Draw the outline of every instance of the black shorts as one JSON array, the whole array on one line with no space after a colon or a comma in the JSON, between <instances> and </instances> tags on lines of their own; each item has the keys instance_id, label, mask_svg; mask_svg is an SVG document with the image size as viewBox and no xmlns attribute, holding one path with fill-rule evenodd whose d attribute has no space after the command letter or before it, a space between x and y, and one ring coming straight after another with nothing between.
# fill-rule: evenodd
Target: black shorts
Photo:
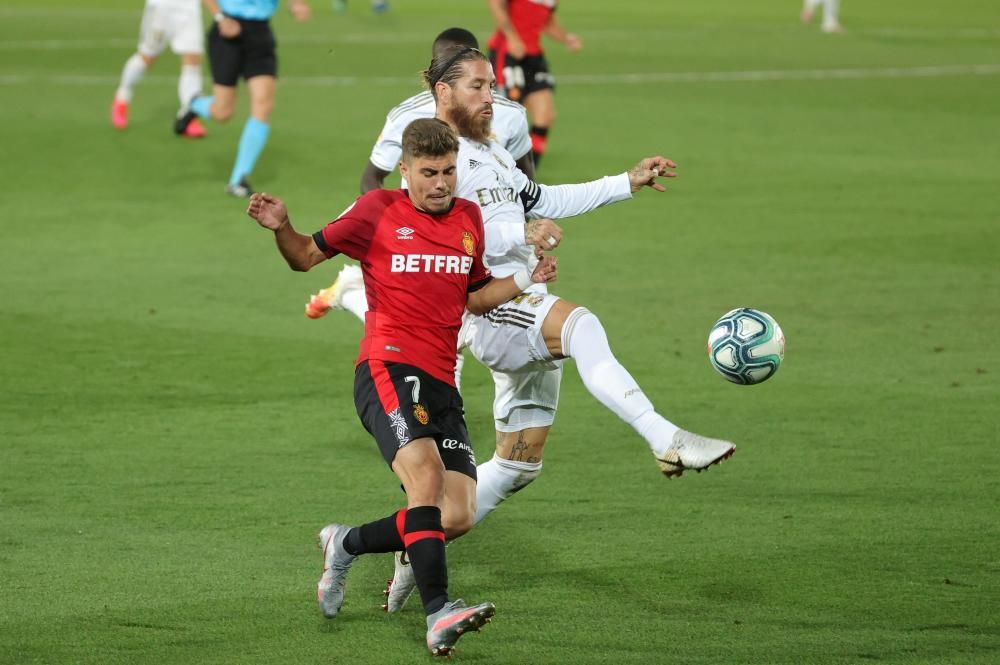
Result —
<instances>
[{"instance_id":1,"label":"black shorts","mask_svg":"<svg viewBox=\"0 0 1000 665\"><path fill-rule=\"evenodd\" d=\"M499 91L511 100L520 102L531 93L547 89L554 90L555 86L554 78L549 71L547 62L543 54L529 55L519 60L513 58L504 51L490 50L490 60L493 66Z\"/></svg>"},{"instance_id":2,"label":"black shorts","mask_svg":"<svg viewBox=\"0 0 1000 665\"><path fill-rule=\"evenodd\" d=\"M241 26L241 33L233 39L223 38L219 33L218 24L213 24L207 35L208 54L214 83L219 85L232 87L236 86L240 77L247 79L261 75L277 76L276 42L268 21L237 19Z\"/></svg>"},{"instance_id":3,"label":"black shorts","mask_svg":"<svg viewBox=\"0 0 1000 665\"><path fill-rule=\"evenodd\" d=\"M476 480L476 461L464 419L464 409L462 399L457 389L414 366L400 363L384 363L378 360L368 360L359 364L356 369L354 396L357 412L363 425L374 438L386 462L391 465L399 449L410 441L425 437L434 438L446 470L460 472Z\"/></svg>"}]
</instances>

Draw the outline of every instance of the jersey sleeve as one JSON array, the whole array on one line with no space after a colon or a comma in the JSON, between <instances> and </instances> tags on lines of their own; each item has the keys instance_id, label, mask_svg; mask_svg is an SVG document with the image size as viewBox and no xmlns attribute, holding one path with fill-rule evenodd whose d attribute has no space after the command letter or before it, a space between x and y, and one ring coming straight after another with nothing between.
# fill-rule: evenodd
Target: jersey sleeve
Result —
<instances>
[{"instance_id":1,"label":"jersey sleeve","mask_svg":"<svg viewBox=\"0 0 1000 665\"><path fill-rule=\"evenodd\" d=\"M358 261L365 259L373 237L382 206L376 206L377 194L383 190L376 190L361 197L338 217L320 230L313 234L313 238L320 250L329 258L341 253Z\"/></svg>"},{"instance_id":2,"label":"jersey sleeve","mask_svg":"<svg viewBox=\"0 0 1000 665\"><path fill-rule=\"evenodd\" d=\"M381 133L372 149L369 160L372 164L381 170L391 173L395 170L402 156L402 134L404 128L390 115L386 119Z\"/></svg>"},{"instance_id":3,"label":"jersey sleeve","mask_svg":"<svg viewBox=\"0 0 1000 665\"><path fill-rule=\"evenodd\" d=\"M632 198L631 189L627 173L623 173L616 176L607 176L600 179L584 183L550 186L537 184L529 180L521 195L526 215L532 218L543 218L562 219L580 215L608 204Z\"/></svg>"},{"instance_id":4,"label":"jersey sleeve","mask_svg":"<svg viewBox=\"0 0 1000 665\"><path fill-rule=\"evenodd\" d=\"M513 110L510 131L510 136L505 147L515 160L519 160L531 151L532 146L530 136L526 112L524 108L520 106Z\"/></svg>"}]
</instances>

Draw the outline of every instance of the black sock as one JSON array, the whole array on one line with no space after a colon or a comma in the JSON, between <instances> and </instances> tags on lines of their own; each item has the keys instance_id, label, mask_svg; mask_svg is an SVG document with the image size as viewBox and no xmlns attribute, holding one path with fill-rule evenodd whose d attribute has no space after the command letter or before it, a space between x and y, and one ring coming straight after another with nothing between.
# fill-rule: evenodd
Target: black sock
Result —
<instances>
[{"instance_id":1,"label":"black sock","mask_svg":"<svg viewBox=\"0 0 1000 665\"><path fill-rule=\"evenodd\" d=\"M407 510L405 518L405 531L403 539L425 610L428 615L438 611L448 600L447 590L448 578L445 549L445 537L442 526L440 509L435 506L419 506Z\"/></svg>"},{"instance_id":2,"label":"black sock","mask_svg":"<svg viewBox=\"0 0 1000 665\"><path fill-rule=\"evenodd\" d=\"M348 553L356 555L360 554L393 552L403 550L402 530L400 527L407 511L403 509L392 515L351 529L345 538L344 547Z\"/></svg>"}]
</instances>

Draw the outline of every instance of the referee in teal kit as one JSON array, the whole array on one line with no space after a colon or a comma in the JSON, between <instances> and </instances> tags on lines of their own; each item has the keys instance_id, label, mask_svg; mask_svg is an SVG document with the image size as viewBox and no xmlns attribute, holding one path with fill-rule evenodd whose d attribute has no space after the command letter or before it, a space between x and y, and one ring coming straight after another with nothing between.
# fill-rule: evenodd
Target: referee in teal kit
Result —
<instances>
[{"instance_id":1,"label":"referee in teal kit","mask_svg":"<svg viewBox=\"0 0 1000 665\"><path fill-rule=\"evenodd\" d=\"M233 116L237 97L237 84L240 77L245 80L250 96L250 112L239 141L235 163L225 190L229 195L248 198L253 192L248 179L268 139L277 78L276 42L269 21L277 9L278 0L202 0L215 19L207 38L209 59L214 84L212 96L197 96L190 102L190 111L177 118L174 131L182 135L195 116L225 122ZM296 20L305 21L310 17L311 9L305 0L289 0L289 9Z\"/></svg>"}]
</instances>

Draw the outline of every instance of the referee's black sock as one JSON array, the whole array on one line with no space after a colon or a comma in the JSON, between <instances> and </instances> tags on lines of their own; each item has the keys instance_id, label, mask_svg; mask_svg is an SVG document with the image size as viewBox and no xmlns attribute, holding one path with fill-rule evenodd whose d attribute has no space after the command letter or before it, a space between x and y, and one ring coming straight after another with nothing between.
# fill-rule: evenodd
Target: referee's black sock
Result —
<instances>
[{"instance_id":1,"label":"referee's black sock","mask_svg":"<svg viewBox=\"0 0 1000 665\"><path fill-rule=\"evenodd\" d=\"M433 614L448 602L447 588L448 578L445 549L445 536L442 525L440 508L434 506L419 506L406 510L403 540L413 571L416 583L427 615Z\"/></svg>"},{"instance_id":2,"label":"referee's black sock","mask_svg":"<svg viewBox=\"0 0 1000 665\"><path fill-rule=\"evenodd\" d=\"M403 542L403 522L407 512L405 508L390 516L350 529L344 541L344 547L348 553L355 555L371 553L380 553L402 551L404 547Z\"/></svg>"}]
</instances>

